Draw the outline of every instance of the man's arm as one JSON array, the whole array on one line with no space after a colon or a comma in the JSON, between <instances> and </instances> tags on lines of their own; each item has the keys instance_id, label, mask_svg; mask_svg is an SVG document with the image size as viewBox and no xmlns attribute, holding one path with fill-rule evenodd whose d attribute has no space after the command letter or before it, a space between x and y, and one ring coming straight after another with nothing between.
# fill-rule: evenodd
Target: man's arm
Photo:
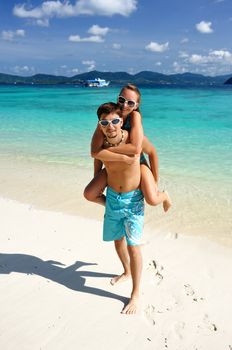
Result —
<instances>
[{"instance_id":1,"label":"man's arm","mask_svg":"<svg viewBox=\"0 0 232 350\"><path fill-rule=\"evenodd\" d=\"M156 184L158 184L159 177L158 168L158 157L156 149L147 138L148 137L144 136L143 141L142 147L142 151L148 155L149 159L150 167Z\"/></svg>"}]
</instances>

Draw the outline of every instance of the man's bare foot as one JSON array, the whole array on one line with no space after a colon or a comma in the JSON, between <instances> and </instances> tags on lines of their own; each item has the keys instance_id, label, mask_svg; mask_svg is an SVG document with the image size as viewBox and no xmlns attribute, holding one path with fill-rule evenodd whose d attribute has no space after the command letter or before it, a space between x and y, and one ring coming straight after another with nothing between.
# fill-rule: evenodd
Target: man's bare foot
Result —
<instances>
[{"instance_id":1,"label":"man's bare foot","mask_svg":"<svg viewBox=\"0 0 232 350\"><path fill-rule=\"evenodd\" d=\"M138 298L136 297L132 297L129 302L123 309L121 313L124 314L135 314L137 312L138 306Z\"/></svg>"},{"instance_id":2,"label":"man's bare foot","mask_svg":"<svg viewBox=\"0 0 232 350\"><path fill-rule=\"evenodd\" d=\"M172 204L171 200L167 192L165 190L164 192L166 195L166 200L164 200L163 204L163 208L165 212L167 212L171 206Z\"/></svg>"},{"instance_id":3,"label":"man's bare foot","mask_svg":"<svg viewBox=\"0 0 232 350\"><path fill-rule=\"evenodd\" d=\"M129 278L130 278L131 275L129 274L123 273L122 275L116 276L110 280L111 285L115 285L117 283L123 282L127 280Z\"/></svg>"}]
</instances>

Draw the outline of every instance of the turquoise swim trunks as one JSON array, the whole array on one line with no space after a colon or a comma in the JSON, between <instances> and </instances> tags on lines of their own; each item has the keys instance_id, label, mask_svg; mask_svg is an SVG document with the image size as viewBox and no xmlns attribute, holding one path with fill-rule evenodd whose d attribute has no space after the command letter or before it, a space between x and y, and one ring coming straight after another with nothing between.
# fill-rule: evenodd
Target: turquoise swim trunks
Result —
<instances>
[{"instance_id":1,"label":"turquoise swim trunks","mask_svg":"<svg viewBox=\"0 0 232 350\"><path fill-rule=\"evenodd\" d=\"M139 190L135 190L130 192L120 193L117 192L108 186L106 194L106 206L104 218L103 233L103 240L106 241L120 240L125 235L128 245L139 245L141 241L142 232L144 221L144 198L143 193Z\"/></svg>"}]
</instances>

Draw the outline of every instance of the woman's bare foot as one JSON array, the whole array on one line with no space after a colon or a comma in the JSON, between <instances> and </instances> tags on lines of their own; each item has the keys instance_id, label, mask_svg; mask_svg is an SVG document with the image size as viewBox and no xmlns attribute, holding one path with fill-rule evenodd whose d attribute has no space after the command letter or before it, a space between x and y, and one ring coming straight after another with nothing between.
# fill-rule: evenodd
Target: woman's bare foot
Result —
<instances>
[{"instance_id":1,"label":"woman's bare foot","mask_svg":"<svg viewBox=\"0 0 232 350\"><path fill-rule=\"evenodd\" d=\"M163 203L163 208L165 212L167 212L171 206L172 204L171 200L167 192L165 191L163 192L166 194L166 198Z\"/></svg>"},{"instance_id":2,"label":"woman's bare foot","mask_svg":"<svg viewBox=\"0 0 232 350\"><path fill-rule=\"evenodd\" d=\"M123 273L122 275L116 276L110 280L111 285L115 285L117 283L123 282L130 278L132 276L129 274Z\"/></svg>"},{"instance_id":3,"label":"woman's bare foot","mask_svg":"<svg viewBox=\"0 0 232 350\"><path fill-rule=\"evenodd\" d=\"M137 312L138 306L138 297L131 297L130 301L129 302L123 309L121 313L124 314L135 314Z\"/></svg>"}]
</instances>

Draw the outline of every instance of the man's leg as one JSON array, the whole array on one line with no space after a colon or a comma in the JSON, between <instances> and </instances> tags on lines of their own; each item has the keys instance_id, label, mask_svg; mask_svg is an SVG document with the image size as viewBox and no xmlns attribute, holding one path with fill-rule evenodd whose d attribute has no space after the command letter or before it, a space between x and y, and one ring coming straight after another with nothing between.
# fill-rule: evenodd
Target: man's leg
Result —
<instances>
[{"instance_id":1,"label":"man's leg","mask_svg":"<svg viewBox=\"0 0 232 350\"><path fill-rule=\"evenodd\" d=\"M130 262L126 241L124 236L122 239L114 241L116 251L119 258L123 266L124 270L124 271L122 274L111 279L111 284L113 285L119 282L122 282L126 280L130 277L131 274L130 269Z\"/></svg>"},{"instance_id":2,"label":"man's leg","mask_svg":"<svg viewBox=\"0 0 232 350\"><path fill-rule=\"evenodd\" d=\"M142 256L141 252L140 247L139 245L135 246L128 246L128 250L130 258L130 265L132 280L133 287L132 289L131 298L129 302L122 311L122 313L127 314L132 314L136 313L137 307L138 307L139 291L141 277L142 269Z\"/></svg>"}]
</instances>

